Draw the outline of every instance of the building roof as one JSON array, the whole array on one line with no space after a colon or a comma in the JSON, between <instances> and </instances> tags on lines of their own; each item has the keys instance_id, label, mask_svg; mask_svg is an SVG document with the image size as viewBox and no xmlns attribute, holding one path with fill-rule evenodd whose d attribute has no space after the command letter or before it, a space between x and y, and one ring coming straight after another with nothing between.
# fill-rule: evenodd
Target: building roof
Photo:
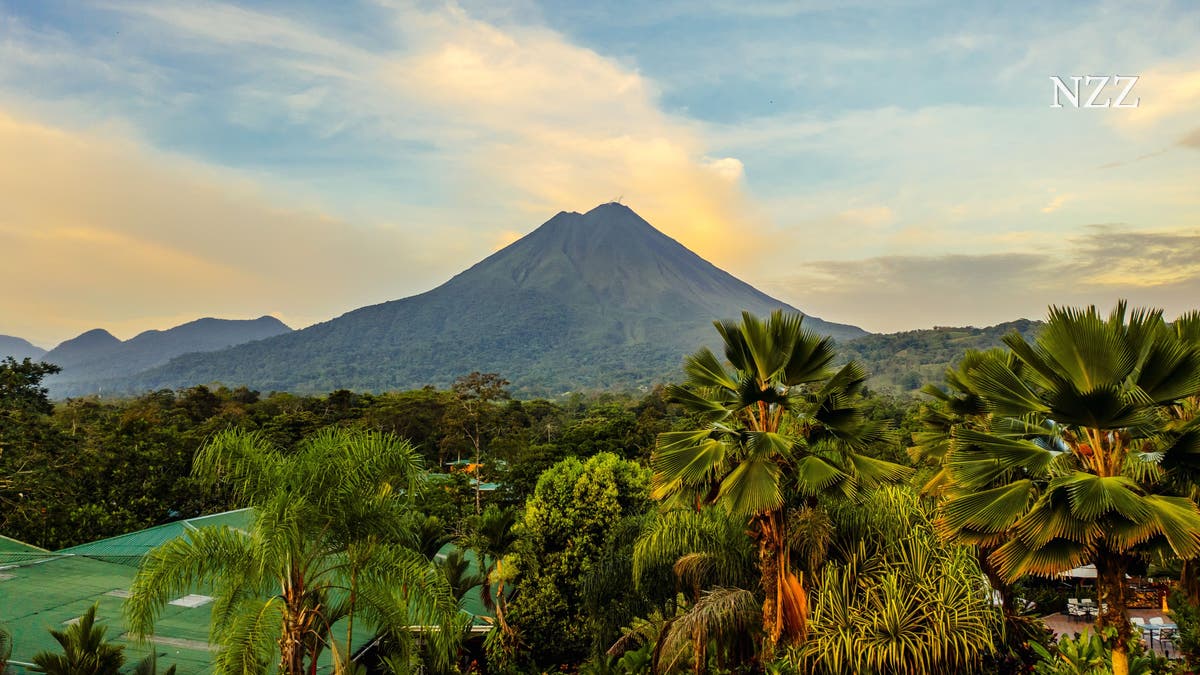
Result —
<instances>
[{"instance_id":1,"label":"building roof","mask_svg":"<svg viewBox=\"0 0 1200 675\"><path fill-rule=\"evenodd\" d=\"M21 671L39 651L60 649L48 629L61 629L82 615L92 604L98 604L97 620L108 627L106 636L125 646L126 663L131 666L155 649L162 666L176 665L179 675L209 672L213 648L207 643L212 605L203 596L165 607L155 625L156 633L150 644L140 643L127 636L121 607L142 556L148 551L191 530L207 525L248 526L253 515L249 508L224 513L187 519L53 552L5 537L0 538L0 602L0 621L13 633L13 652L9 663Z\"/></svg>"},{"instance_id":2,"label":"building roof","mask_svg":"<svg viewBox=\"0 0 1200 675\"><path fill-rule=\"evenodd\" d=\"M210 671L211 652L207 641L211 604L194 607L167 606L156 624L157 643L152 645L139 644L126 636L122 614L122 604L136 569L129 565L74 555L50 554L42 558L0 565L0 593L5 599L0 605L0 619L13 635L13 652L9 663L19 671L30 664L33 656L40 651L60 649L48 629L61 629L82 615L93 604L100 605L97 614L103 625L108 625L107 637L125 645L126 663L135 664L154 648L162 665L175 664L180 675Z\"/></svg>"},{"instance_id":3,"label":"building roof","mask_svg":"<svg viewBox=\"0 0 1200 675\"><path fill-rule=\"evenodd\" d=\"M195 531L201 527L226 525L235 529L245 529L249 527L253 518L253 509L247 508L215 514L185 519L114 537L59 550L58 554L84 556L122 564L137 566L141 558L152 549L184 534L189 531Z\"/></svg>"},{"instance_id":4,"label":"building roof","mask_svg":"<svg viewBox=\"0 0 1200 675\"><path fill-rule=\"evenodd\" d=\"M155 649L161 669L176 664L178 675L210 673L213 648L208 642L212 602L199 594L184 597L164 608L155 624L155 634L150 644L139 643L127 635L121 607L142 556L153 548L200 527L226 525L238 529L249 528L253 515L251 508L188 519L52 552L0 535L0 621L13 633L13 652L9 663L19 674L30 665L34 653L60 649L48 629L61 629L84 613L93 604L98 604L97 620L108 627L107 637L125 646L126 664L131 667ZM489 616L476 587L459 606L475 617L475 625L485 625L484 616ZM356 649L370 640L370 631L357 631ZM474 572L474 554L468 554ZM323 659L328 664L328 649Z\"/></svg>"}]
</instances>

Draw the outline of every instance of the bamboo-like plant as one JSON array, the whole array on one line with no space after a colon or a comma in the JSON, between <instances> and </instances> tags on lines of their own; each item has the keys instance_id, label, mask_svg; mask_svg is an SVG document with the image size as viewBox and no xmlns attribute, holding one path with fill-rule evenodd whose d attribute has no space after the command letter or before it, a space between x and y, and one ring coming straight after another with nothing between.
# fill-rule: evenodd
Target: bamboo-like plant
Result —
<instances>
[{"instance_id":1,"label":"bamboo-like plant","mask_svg":"<svg viewBox=\"0 0 1200 675\"><path fill-rule=\"evenodd\" d=\"M991 605L990 594L981 582L980 571L969 549L940 539L933 530L932 515L909 488L884 488L863 503L844 509L835 519L840 525L838 536L844 559L827 564L819 573L812 610L812 637L791 654L802 673L955 673L977 671L984 657L995 650L993 636L998 633L1000 615Z\"/></svg>"}]
</instances>

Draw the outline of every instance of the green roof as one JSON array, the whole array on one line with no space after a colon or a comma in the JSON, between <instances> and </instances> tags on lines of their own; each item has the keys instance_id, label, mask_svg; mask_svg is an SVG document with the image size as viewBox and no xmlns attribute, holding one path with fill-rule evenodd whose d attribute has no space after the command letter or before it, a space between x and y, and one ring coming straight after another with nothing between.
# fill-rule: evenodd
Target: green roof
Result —
<instances>
[{"instance_id":1,"label":"green roof","mask_svg":"<svg viewBox=\"0 0 1200 675\"><path fill-rule=\"evenodd\" d=\"M9 663L19 674L30 665L33 655L41 651L60 649L47 629L60 629L81 615L93 604L99 604L98 619L108 627L107 637L125 646L127 671L154 648L162 669L175 664L179 675L210 673L213 648L208 642L212 602L194 590L191 598L200 601L194 606L183 604L168 604L159 615L150 645L128 638L121 609L140 559L146 552L185 533L206 526L248 527L254 514L250 508L183 520L50 553L11 539L0 539L0 621L13 633L13 652ZM365 632L355 647L361 647L371 636Z\"/></svg>"},{"instance_id":2,"label":"green roof","mask_svg":"<svg viewBox=\"0 0 1200 675\"><path fill-rule=\"evenodd\" d=\"M113 562L136 566L144 555L159 545L202 527L226 525L236 529L245 529L249 527L253 516L252 509L247 508L238 510L181 520L150 528L61 550L56 553L91 557Z\"/></svg>"},{"instance_id":3,"label":"green roof","mask_svg":"<svg viewBox=\"0 0 1200 675\"><path fill-rule=\"evenodd\" d=\"M0 535L0 555L11 554L31 554L46 553L46 550L2 535Z\"/></svg>"},{"instance_id":4,"label":"green roof","mask_svg":"<svg viewBox=\"0 0 1200 675\"><path fill-rule=\"evenodd\" d=\"M197 606L167 605L158 618L151 644L139 644L127 636L121 608L141 557L153 548L200 527L225 525L240 529L248 528L254 515L251 508L183 520L66 549L50 552L0 535L0 621L13 633L13 650L9 665L21 674L30 665L33 655L44 650L59 650L48 629L60 629L83 614L93 604L98 604L98 620L109 627L107 637L125 646L127 671L154 648L162 669L175 664L179 675L210 672L212 649L208 642L212 602L203 602ZM478 586L460 603L460 609L474 615L476 626L486 623L482 617L491 615L483 606ZM363 647L371 638L370 631L356 631L355 648ZM322 659L323 671L328 669L329 653L327 649ZM468 553L475 571L474 555Z\"/></svg>"},{"instance_id":5,"label":"green roof","mask_svg":"<svg viewBox=\"0 0 1200 675\"><path fill-rule=\"evenodd\" d=\"M108 636L125 645L127 663L132 665L149 653L150 646L137 643L126 637L122 615L122 603L136 570L128 565L79 556L52 554L36 560L0 566L0 620L13 633L13 652L9 663L20 672L39 651L60 649L47 630L51 628L61 629L70 621L79 617L93 604L99 603L98 616L108 628ZM174 663L180 675L209 671L210 654L207 642L211 603L193 608L170 606L165 608L157 625L155 650L163 667Z\"/></svg>"}]
</instances>

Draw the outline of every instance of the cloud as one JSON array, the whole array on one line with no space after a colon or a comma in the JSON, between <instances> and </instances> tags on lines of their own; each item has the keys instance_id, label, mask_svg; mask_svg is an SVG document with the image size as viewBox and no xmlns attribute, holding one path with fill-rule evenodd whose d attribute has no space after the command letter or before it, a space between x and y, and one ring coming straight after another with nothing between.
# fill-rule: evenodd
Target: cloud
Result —
<instances>
[{"instance_id":1,"label":"cloud","mask_svg":"<svg viewBox=\"0 0 1200 675\"><path fill-rule=\"evenodd\" d=\"M1073 258L1070 268L1072 274L1082 285L1122 289L1150 289L1200 281L1200 231L1189 230L1165 232L1126 231L1110 226L1093 226L1088 234L1076 238L1073 243Z\"/></svg>"},{"instance_id":2,"label":"cloud","mask_svg":"<svg viewBox=\"0 0 1200 675\"><path fill-rule=\"evenodd\" d=\"M1061 194L1056 196L1045 206L1040 211L1047 214L1052 213L1058 210L1068 201L1072 199L1072 195L1066 194Z\"/></svg>"},{"instance_id":3,"label":"cloud","mask_svg":"<svg viewBox=\"0 0 1200 675\"><path fill-rule=\"evenodd\" d=\"M650 221L702 255L728 261L750 252L764 223L742 191L743 164L735 157L711 158L702 132L695 124L663 113L655 84L635 70L565 40L561 34L539 27L499 27L473 18L460 10L398 17L410 48L407 54L384 65L387 83L428 109L431 115L472 133L470 156L480 182L497 182L512 189L508 199L518 202L532 215L563 210L580 210L620 197Z\"/></svg>"},{"instance_id":4,"label":"cloud","mask_svg":"<svg viewBox=\"0 0 1200 675\"><path fill-rule=\"evenodd\" d=\"M299 11L285 16L222 3L104 2L93 18L132 38L90 42L16 23L0 49L26 58L21 68L0 66L0 83L15 84L0 96L0 152L28 160L0 168L0 238L24 252L24 262L5 271L4 283L43 278L38 269L51 261L57 280L35 292L38 302L18 308L11 297L0 304L5 331L53 342L98 324L115 330L164 326L167 317L279 314L300 326L358 306L427 289L560 210L583 210L619 197L660 228L706 257L724 263L750 259L768 222L745 196L741 160L712 152L700 126L662 111L657 86L635 68L579 46L543 26L494 25L453 6L430 9L382 2L367 8L376 15L370 36L340 32L334 23ZM152 149L164 137L201 156L209 150L203 135L221 129L213 150L235 155L198 162ZM109 89L101 96L84 93L76 67L86 74L104 68ZM296 139L287 148L256 152L260 139L286 133ZM370 163L346 173L342 157L367 158ZM120 108L125 84L136 81L132 106ZM12 94L45 87L43 100ZM302 161L314 157L333 170L315 170ZM66 101L48 116L46 99ZM244 164L244 170L216 170L221 163ZM196 133L179 134L178 125L192 123Z\"/></svg>"},{"instance_id":5,"label":"cloud","mask_svg":"<svg viewBox=\"0 0 1200 675\"><path fill-rule=\"evenodd\" d=\"M72 131L21 120L0 111L0 155L10 159L0 164L0 246L6 261L0 268L0 286L11 290L0 297L0 311L6 331L49 344L100 325L128 335L152 326L162 328L199 316L254 317L275 312L294 324L304 325L367 302L386 300L379 289L396 288L393 269L422 266L420 261L404 254L412 242L400 233L357 228L320 212L265 194L243 176L148 150L138 143L114 137L106 130Z\"/></svg>"},{"instance_id":6,"label":"cloud","mask_svg":"<svg viewBox=\"0 0 1200 675\"><path fill-rule=\"evenodd\" d=\"M1200 127L1199 127L1190 131L1177 142L1179 146L1192 149L1200 150Z\"/></svg>"},{"instance_id":7,"label":"cloud","mask_svg":"<svg viewBox=\"0 0 1200 675\"><path fill-rule=\"evenodd\" d=\"M1186 116L1193 119L1200 106L1200 69L1194 69L1194 65L1170 64L1158 66L1141 73L1138 81L1129 95L1126 103L1133 104L1137 100L1138 105L1113 118L1116 123L1136 128L1150 126L1167 119Z\"/></svg>"},{"instance_id":8,"label":"cloud","mask_svg":"<svg viewBox=\"0 0 1200 675\"><path fill-rule=\"evenodd\" d=\"M766 285L778 297L823 319L854 322L871 331L893 331L937 325L990 325L1018 318L1040 318L1050 304L1067 305L1097 304L1105 307L1124 297L1136 305L1162 307L1170 317L1195 308L1200 292L1200 230L1136 231L1109 226L1093 226L1086 234L1069 239L1065 247L1028 253L1005 253L970 255L952 254L928 256L889 255L855 260L819 261Z\"/></svg>"},{"instance_id":9,"label":"cloud","mask_svg":"<svg viewBox=\"0 0 1200 675\"><path fill-rule=\"evenodd\" d=\"M743 165L737 157L713 156L699 125L663 112L657 85L635 68L568 41L561 33L539 26L487 22L455 5L431 9L380 1L378 22L389 37L380 45L360 46L357 35L341 35L306 22L218 3L124 2L105 6L142 31L155 33L162 46L176 40L190 51L251 66L235 68L231 77L240 78L226 112L238 123L266 132L281 124L301 124L326 137L352 137L358 142L408 153L414 144L436 148L421 158L435 182L461 202L480 204L507 216L499 228L529 227L559 210L581 210L620 197L657 226L703 255L729 260L747 252L765 221L743 194Z\"/></svg>"}]
</instances>

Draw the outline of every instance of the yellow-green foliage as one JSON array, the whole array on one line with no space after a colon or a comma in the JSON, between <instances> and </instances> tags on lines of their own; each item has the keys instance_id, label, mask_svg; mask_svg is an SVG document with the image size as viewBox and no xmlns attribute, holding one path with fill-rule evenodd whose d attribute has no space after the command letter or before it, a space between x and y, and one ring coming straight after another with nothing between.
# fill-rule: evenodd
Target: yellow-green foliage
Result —
<instances>
[{"instance_id":1,"label":"yellow-green foliage","mask_svg":"<svg viewBox=\"0 0 1200 675\"><path fill-rule=\"evenodd\" d=\"M932 528L930 507L908 488L884 488L860 505L838 509L839 540L854 546L842 561L829 563L819 573L813 598L810 639L790 654L793 662L805 673L956 673L977 670L984 656L996 649L992 637L998 633L1000 614L991 604L990 592L969 549L941 541Z\"/></svg>"}]
</instances>

